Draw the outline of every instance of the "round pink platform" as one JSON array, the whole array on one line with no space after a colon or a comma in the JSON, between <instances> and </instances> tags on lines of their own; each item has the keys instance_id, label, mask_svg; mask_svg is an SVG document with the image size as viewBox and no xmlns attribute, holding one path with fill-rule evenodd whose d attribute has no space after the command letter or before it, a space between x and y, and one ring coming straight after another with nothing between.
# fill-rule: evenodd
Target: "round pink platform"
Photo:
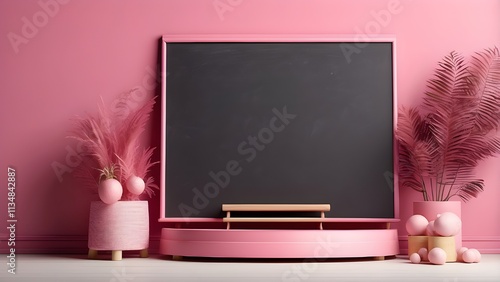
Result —
<instances>
[{"instance_id":1,"label":"round pink platform","mask_svg":"<svg viewBox=\"0 0 500 282\"><path fill-rule=\"evenodd\" d=\"M199 229L163 228L160 243L160 253L165 255L203 257L248 258L336 258L359 257L372 257L391 256L399 253L397 230L391 229L368 230L364 229L352 230L281 230L263 229L259 230L253 229Z\"/></svg>"}]
</instances>

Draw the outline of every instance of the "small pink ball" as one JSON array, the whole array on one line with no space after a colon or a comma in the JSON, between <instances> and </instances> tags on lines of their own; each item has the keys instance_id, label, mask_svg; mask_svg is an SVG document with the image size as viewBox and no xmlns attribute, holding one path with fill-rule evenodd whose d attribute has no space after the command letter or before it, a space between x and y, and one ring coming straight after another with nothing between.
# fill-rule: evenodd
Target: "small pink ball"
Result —
<instances>
[{"instance_id":1,"label":"small pink ball","mask_svg":"<svg viewBox=\"0 0 500 282\"><path fill-rule=\"evenodd\" d=\"M457 255L457 260L459 261L463 261L463 253L469 249L466 247L462 247L458 250Z\"/></svg>"},{"instance_id":2,"label":"small pink ball","mask_svg":"<svg viewBox=\"0 0 500 282\"><path fill-rule=\"evenodd\" d=\"M463 261L467 263L471 263L475 262L477 258L476 256L476 252L475 252L471 249L469 249L465 251L462 256Z\"/></svg>"},{"instance_id":3,"label":"small pink ball","mask_svg":"<svg viewBox=\"0 0 500 282\"><path fill-rule=\"evenodd\" d=\"M421 262L421 258L418 253L415 253L411 254L409 258L412 263L417 264Z\"/></svg>"},{"instance_id":4,"label":"small pink ball","mask_svg":"<svg viewBox=\"0 0 500 282\"><path fill-rule=\"evenodd\" d=\"M98 190L98 194L100 198L104 203L108 204L112 204L120 200L122 196L123 190L121 183L118 180L114 179L105 179L99 183Z\"/></svg>"},{"instance_id":5,"label":"small pink ball","mask_svg":"<svg viewBox=\"0 0 500 282\"><path fill-rule=\"evenodd\" d=\"M418 254L421 258L422 261L428 261L428 250L425 248L420 248L418 252Z\"/></svg>"},{"instance_id":6,"label":"small pink ball","mask_svg":"<svg viewBox=\"0 0 500 282\"><path fill-rule=\"evenodd\" d=\"M461 221L459 217L455 214L451 212L445 212L440 215L434 222L434 232L441 236L453 236L459 233L459 232L461 228Z\"/></svg>"},{"instance_id":7,"label":"small pink ball","mask_svg":"<svg viewBox=\"0 0 500 282\"><path fill-rule=\"evenodd\" d=\"M424 216L416 214L417 215L413 215L407 220L406 225L406 229L409 235L413 236L424 235L428 224L428 221Z\"/></svg>"},{"instance_id":8,"label":"small pink ball","mask_svg":"<svg viewBox=\"0 0 500 282\"><path fill-rule=\"evenodd\" d=\"M475 256L475 260L472 262L476 262L477 263L481 261L481 253L476 249L470 249L473 253L474 251Z\"/></svg>"},{"instance_id":9,"label":"small pink ball","mask_svg":"<svg viewBox=\"0 0 500 282\"><path fill-rule=\"evenodd\" d=\"M434 236L435 234L434 225L435 221L430 221L427 226L426 229L426 235L429 236Z\"/></svg>"},{"instance_id":10,"label":"small pink ball","mask_svg":"<svg viewBox=\"0 0 500 282\"><path fill-rule=\"evenodd\" d=\"M145 189L145 183L143 179L137 176L133 175L127 179L126 186L130 193L134 194L135 195L140 195Z\"/></svg>"},{"instance_id":11,"label":"small pink ball","mask_svg":"<svg viewBox=\"0 0 500 282\"><path fill-rule=\"evenodd\" d=\"M428 258L431 263L433 264L442 265L446 263L447 256L445 251L443 249L439 248L433 248L428 254Z\"/></svg>"}]
</instances>

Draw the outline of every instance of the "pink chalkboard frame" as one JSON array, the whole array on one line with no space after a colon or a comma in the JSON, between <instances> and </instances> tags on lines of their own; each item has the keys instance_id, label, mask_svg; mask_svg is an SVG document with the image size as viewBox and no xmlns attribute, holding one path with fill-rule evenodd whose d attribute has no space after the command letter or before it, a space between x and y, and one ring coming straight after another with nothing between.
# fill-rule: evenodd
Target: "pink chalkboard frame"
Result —
<instances>
[{"instance_id":1,"label":"pink chalkboard frame","mask_svg":"<svg viewBox=\"0 0 500 282\"><path fill-rule=\"evenodd\" d=\"M396 41L394 36L388 35L380 35L361 38L354 35L337 35L339 36L320 34L212 34L198 34L186 35L163 35L161 45L161 75L162 79L161 86L161 99L162 103L161 108L161 167L160 190L160 211L159 222L176 223L198 222L205 223L222 223L222 218L199 218L165 217L166 204L165 199L166 187L165 183L166 155L166 107L165 103L166 91L166 76L167 44L179 42L346 42L358 44L362 46L363 43L372 42L385 42L392 43L393 58L393 127L396 131L397 121L397 82ZM394 218L326 218L324 222L365 222L382 223L399 222L399 191L398 172L397 149L395 139L393 143L394 167L393 175L394 179Z\"/></svg>"}]
</instances>

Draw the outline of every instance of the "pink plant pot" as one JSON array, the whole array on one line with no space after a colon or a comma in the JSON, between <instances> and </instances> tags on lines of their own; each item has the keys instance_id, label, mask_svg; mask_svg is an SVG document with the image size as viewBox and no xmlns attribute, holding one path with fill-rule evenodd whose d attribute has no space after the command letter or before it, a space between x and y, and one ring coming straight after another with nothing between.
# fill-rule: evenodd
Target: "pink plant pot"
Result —
<instances>
[{"instance_id":1,"label":"pink plant pot","mask_svg":"<svg viewBox=\"0 0 500 282\"><path fill-rule=\"evenodd\" d=\"M94 250L142 250L148 248L149 240L149 226L148 201L119 201L113 204L108 205L100 201L92 201L90 208L88 244L88 248Z\"/></svg>"},{"instance_id":2,"label":"pink plant pot","mask_svg":"<svg viewBox=\"0 0 500 282\"><path fill-rule=\"evenodd\" d=\"M461 201L419 201L413 203L413 214L419 214L424 216L428 221L432 221L437 218L437 214L441 214L445 212L451 212L455 214L461 219ZM459 232L455 237L455 247L457 251L462 247L462 233L461 228Z\"/></svg>"}]
</instances>

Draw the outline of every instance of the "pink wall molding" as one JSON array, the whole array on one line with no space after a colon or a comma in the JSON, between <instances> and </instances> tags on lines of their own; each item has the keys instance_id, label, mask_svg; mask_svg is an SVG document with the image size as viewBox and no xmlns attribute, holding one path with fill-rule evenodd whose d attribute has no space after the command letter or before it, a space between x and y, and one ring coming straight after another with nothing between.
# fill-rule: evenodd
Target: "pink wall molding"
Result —
<instances>
[{"instance_id":1,"label":"pink wall molding","mask_svg":"<svg viewBox=\"0 0 500 282\"><path fill-rule=\"evenodd\" d=\"M66 235L68 236L60 235L48 235L44 236L22 236L16 237L16 253L27 254L59 254L63 253L72 254L87 254L88 250L88 243L87 236L81 235ZM151 253L158 253L160 236L150 236L149 247ZM1 246L0 253L4 254L8 254L7 243L7 238L2 237L0 241Z\"/></svg>"}]
</instances>

